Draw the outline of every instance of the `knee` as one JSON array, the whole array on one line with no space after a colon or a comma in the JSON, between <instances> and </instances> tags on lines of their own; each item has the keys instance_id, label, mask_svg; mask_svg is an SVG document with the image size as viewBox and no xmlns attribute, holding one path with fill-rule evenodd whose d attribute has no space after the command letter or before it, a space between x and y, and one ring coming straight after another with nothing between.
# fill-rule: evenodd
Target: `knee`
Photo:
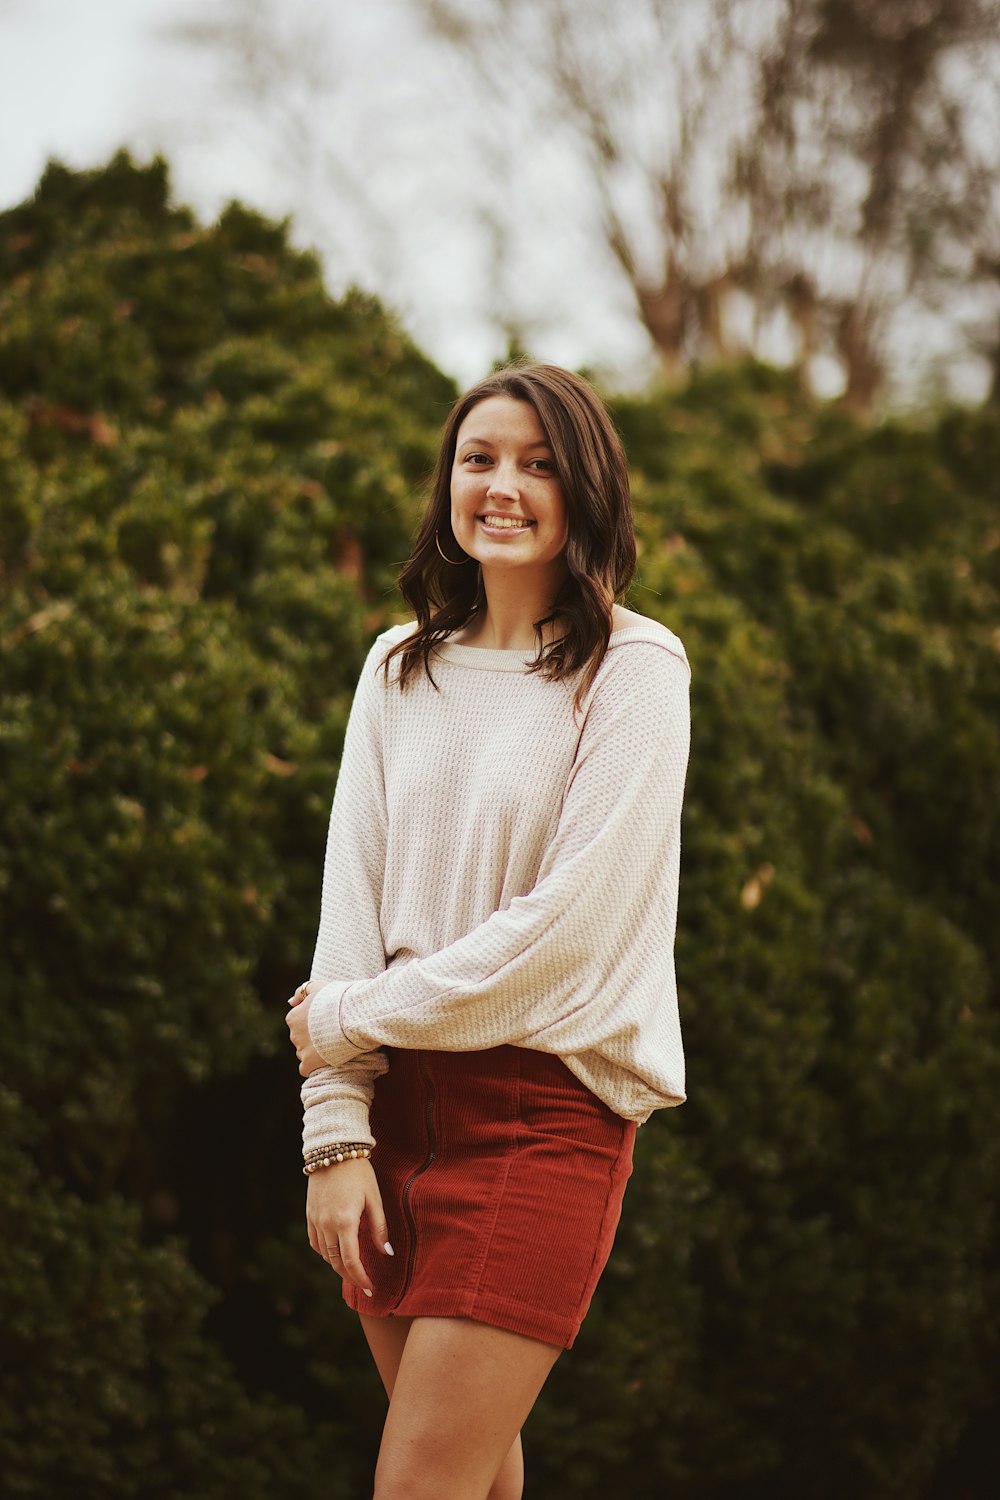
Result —
<instances>
[{"instance_id":1,"label":"knee","mask_svg":"<svg viewBox=\"0 0 1000 1500\"><path fill-rule=\"evenodd\" d=\"M521 1500L525 1489L520 1452L516 1452L517 1463L511 1463L511 1454L488 1491L467 1474L458 1479L454 1470L443 1472L431 1463L426 1466L416 1463L404 1471L391 1464L380 1464L375 1474L375 1493L372 1500L454 1500L500 1500Z\"/></svg>"},{"instance_id":2,"label":"knee","mask_svg":"<svg viewBox=\"0 0 1000 1500\"><path fill-rule=\"evenodd\" d=\"M413 1475L382 1479L376 1478L373 1500L447 1500L448 1488L442 1489L440 1479L426 1479ZM523 1486L521 1480L501 1473L485 1495L483 1500L522 1500Z\"/></svg>"},{"instance_id":3,"label":"knee","mask_svg":"<svg viewBox=\"0 0 1000 1500\"><path fill-rule=\"evenodd\" d=\"M415 1461L405 1464L386 1462L383 1454L376 1469L373 1500L449 1500L450 1491L446 1476L436 1471L434 1467Z\"/></svg>"},{"instance_id":4,"label":"knee","mask_svg":"<svg viewBox=\"0 0 1000 1500\"><path fill-rule=\"evenodd\" d=\"M443 1491L435 1480L428 1480L417 1474L384 1476L376 1475L373 1500L444 1500L448 1491Z\"/></svg>"},{"instance_id":5,"label":"knee","mask_svg":"<svg viewBox=\"0 0 1000 1500\"><path fill-rule=\"evenodd\" d=\"M502 1470L500 1474L489 1491L486 1500L522 1500L523 1494L523 1476L516 1474L509 1474Z\"/></svg>"}]
</instances>

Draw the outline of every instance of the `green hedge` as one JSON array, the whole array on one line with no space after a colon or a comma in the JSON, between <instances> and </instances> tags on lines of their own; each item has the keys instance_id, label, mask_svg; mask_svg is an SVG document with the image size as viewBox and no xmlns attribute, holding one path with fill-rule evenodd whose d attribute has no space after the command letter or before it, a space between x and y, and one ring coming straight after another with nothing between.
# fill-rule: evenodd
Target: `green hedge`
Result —
<instances>
[{"instance_id":1,"label":"green hedge","mask_svg":"<svg viewBox=\"0 0 1000 1500\"><path fill-rule=\"evenodd\" d=\"M372 297L328 298L315 257L290 249L286 230L233 203L210 228L171 201L166 166L120 156L93 173L49 165L32 200L0 216L0 525L3 661L0 881L5 917L0 1177L12 1224L0 1284L11 1351L0 1375L0 1466L11 1494L102 1496L364 1494L384 1407L358 1332L303 1234L297 1078L284 1033L282 1000L311 957L326 820L350 695L367 642L399 609L392 590L453 389ZM630 602L680 631L694 665L694 720L678 953L691 1099L642 1129L617 1250L575 1351L559 1363L525 1434L534 1494L569 1497L931 1496L986 1495L966 1478L993 1406L998 1092L996 994L999 861L1000 420L965 410L868 431L807 398L787 376L757 366L700 375L686 391L615 403L635 471L641 572Z\"/></svg>"}]
</instances>

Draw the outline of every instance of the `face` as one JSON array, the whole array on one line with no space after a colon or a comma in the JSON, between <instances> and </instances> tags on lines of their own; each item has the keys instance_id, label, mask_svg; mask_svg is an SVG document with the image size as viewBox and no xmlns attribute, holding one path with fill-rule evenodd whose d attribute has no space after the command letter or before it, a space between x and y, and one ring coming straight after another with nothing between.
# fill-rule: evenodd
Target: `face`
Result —
<instances>
[{"instance_id":1,"label":"face","mask_svg":"<svg viewBox=\"0 0 1000 1500\"><path fill-rule=\"evenodd\" d=\"M566 570L563 555L568 538L566 507L552 452L533 406L505 395L487 397L468 412L459 428L451 479L451 519L455 538L466 553L480 561L483 570L521 570L556 590Z\"/></svg>"}]
</instances>

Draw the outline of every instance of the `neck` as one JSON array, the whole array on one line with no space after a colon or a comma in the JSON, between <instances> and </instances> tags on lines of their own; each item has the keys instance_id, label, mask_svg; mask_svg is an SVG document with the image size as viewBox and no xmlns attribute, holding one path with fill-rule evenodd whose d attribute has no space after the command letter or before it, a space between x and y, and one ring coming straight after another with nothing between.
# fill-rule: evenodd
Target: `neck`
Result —
<instances>
[{"instance_id":1,"label":"neck","mask_svg":"<svg viewBox=\"0 0 1000 1500\"><path fill-rule=\"evenodd\" d=\"M498 575L484 570L483 581L486 603L478 618L470 623L469 638L485 648L531 650L536 646L534 622L549 615L559 581L548 578L536 580L517 576L512 572ZM559 631L551 624L544 627L542 640L547 644Z\"/></svg>"}]
</instances>

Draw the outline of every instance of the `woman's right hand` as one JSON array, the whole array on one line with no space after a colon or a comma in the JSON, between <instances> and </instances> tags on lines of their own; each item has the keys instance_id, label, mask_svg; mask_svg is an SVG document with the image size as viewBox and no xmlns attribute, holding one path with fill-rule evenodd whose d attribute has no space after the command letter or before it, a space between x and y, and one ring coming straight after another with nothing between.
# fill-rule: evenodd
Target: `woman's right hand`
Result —
<instances>
[{"instance_id":1,"label":"woman's right hand","mask_svg":"<svg viewBox=\"0 0 1000 1500\"><path fill-rule=\"evenodd\" d=\"M317 1170L308 1177L306 1214L310 1246L345 1279L357 1286L368 1296L372 1296L373 1286L359 1255L359 1228L362 1217L367 1214L373 1240L383 1254L392 1255L381 1197L374 1170L366 1158L358 1158Z\"/></svg>"}]
</instances>

